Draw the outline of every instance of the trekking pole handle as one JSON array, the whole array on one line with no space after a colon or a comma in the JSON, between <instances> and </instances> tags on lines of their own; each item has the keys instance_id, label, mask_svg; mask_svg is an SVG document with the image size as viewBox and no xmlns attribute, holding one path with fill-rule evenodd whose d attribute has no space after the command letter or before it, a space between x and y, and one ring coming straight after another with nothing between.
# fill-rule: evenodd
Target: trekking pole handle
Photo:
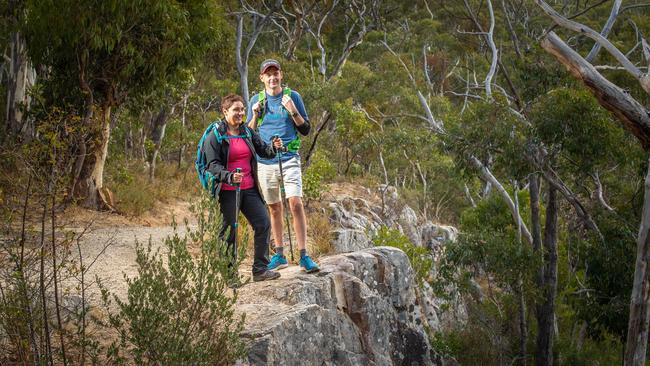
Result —
<instances>
[{"instance_id":1,"label":"trekking pole handle","mask_svg":"<svg viewBox=\"0 0 650 366\"><path fill-rule=\"evenodd\" d=\"M282 152L286 152L288 151L286 146L282 146L280 149L276 149L275 146L273 146L276 151L282 153ZM272 136L271 143L274 144L274 140L280 138L280 136L276 134Z\"/></svg>"},{"instance_id":2,"label":"trekking pole handle","mask_svg":"<svg viewBox=\"0 0 650 366\"><path fill-rule=\"evenodd\" d=\"M235 173L241 173L241 168L235 168ZM239 187L239 185L242 183L240 182L236 183L234 183L235 185Z\"/></svg>"}]
</instances>

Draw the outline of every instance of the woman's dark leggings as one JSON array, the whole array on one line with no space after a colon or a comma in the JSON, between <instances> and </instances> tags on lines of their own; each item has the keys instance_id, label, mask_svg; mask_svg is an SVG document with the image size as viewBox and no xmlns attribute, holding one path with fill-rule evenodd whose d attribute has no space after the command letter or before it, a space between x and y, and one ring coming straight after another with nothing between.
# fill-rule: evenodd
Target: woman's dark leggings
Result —
<instances>
[{"instance_id":1,"label":"woman's dark leggings","mask_svg":"<svg viewBox=\"0 0 650 366\"><path fill-rule=\"evenodd\" d=\"M254 259L252 271L254 275L264 272L267 268L269 251L270 221L267 209L257 189L252 188L240 191L240 210L244 215L254 230ZM223 216L223 224L222 235L224 235L227 228L231 228L227 241L230 247L234 242L234 230L232 229L235 223L235 219L236 191L225 190L221 190L219 194L219 200L221 212Z\"/></svg>"}]
</instances>

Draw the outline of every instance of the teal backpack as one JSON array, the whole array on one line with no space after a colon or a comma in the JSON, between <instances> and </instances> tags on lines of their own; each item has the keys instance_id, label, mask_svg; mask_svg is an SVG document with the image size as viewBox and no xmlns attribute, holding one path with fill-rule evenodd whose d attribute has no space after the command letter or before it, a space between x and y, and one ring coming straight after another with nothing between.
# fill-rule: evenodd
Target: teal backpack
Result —
<instances>
[{"instance_id":1,"label":"teal backpack","mask_svg":"<svg viewBox=\"0 0 650 366\"><path fill-rule=\"evenodd\" d=\"M246 132L244 135L232 136L223 136L219 133L217 128L219 121L215 121L209 125L204 132L198 144L196 161L195 162L195 168L197 172L199 180L204 189L209 190L211 194L214 194L216 188L215 181L215 176L210 173L207 169L207 163L203 147L204 142L210 133L214 133L219 144L224 140L236 138L250 138L249 128L245 126Z\"/></svg>"}]
</instances>

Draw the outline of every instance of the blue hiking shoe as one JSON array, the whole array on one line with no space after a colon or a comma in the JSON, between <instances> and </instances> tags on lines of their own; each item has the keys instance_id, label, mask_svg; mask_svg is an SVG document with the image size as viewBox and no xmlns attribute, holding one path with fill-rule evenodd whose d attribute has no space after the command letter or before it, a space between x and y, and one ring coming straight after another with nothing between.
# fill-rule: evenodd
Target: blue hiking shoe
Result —
<instances>
[{"instance_id":1,"label":"blue hiking shoe","mask_svg":"<svg viewBox=\"0 0 650 366\"><path fill-rule=\"evenodd\" d=\"M270 262L267 267L268 270L276 270L288 267L288 262L285 256L282 255L278 253L277 253L271 258Z\"/></svg>"},{"instance_id":2,"label":"blue hiking shoe","mask_svg":"<svg viewBox=\"0 0 650 366\"><path fill-rule=\"evenodd\" d=\"M309 256L305 255L306 256L301 257L299 265L300 265L301 269L305 271L307 273L311 273L316 272L320 270L319 267Z\"/></svg>"}]
</instances>

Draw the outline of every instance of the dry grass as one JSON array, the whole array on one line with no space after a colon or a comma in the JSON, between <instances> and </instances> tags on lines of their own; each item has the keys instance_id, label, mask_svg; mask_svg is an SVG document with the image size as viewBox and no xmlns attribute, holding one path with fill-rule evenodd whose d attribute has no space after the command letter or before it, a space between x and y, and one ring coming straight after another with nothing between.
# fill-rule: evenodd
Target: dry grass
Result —
<instances>
[{"instance_id":1,"label":"dry grass","mask_svg":"<svg viewBox=\"0 0 650 366\"><path fill-rule=\"evenodd\" d=\"M151 182L148 177L148 171L142 167L142 163L133 163L110 170L107 177L107 187L113 191L116 207L122 214L133 217L141 217L152 213L161 204L168 204L180 200L188 201L199 196L202 189L192 166L188 164L178 169L177 162L158 163L155 179Z\"/></svg>"},{"instance_id":2,"label":"dry grass","mask_svg":"<svg viewBox=\"0 0 650 366\"><path fill-rule=\"evenodd\" d=\"M332 228L329 217L326 213L322 211L310 213L308 220L308 245L311 255L317 258L324 255L330 254L334 251L331 243L333 238L332 232Z\"/></svg>"}]
</instances>

